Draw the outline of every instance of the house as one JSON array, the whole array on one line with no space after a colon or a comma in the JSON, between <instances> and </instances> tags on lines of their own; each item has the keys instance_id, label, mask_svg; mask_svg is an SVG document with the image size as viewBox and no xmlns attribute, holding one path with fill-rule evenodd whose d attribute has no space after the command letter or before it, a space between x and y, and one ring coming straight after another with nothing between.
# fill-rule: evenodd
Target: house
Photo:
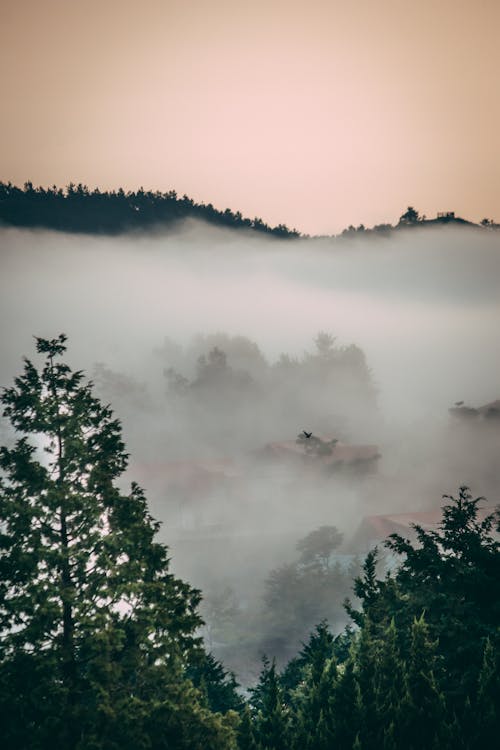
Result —
<instances>
[{"instance_id":1,"label":"house","mask_svg":"<svg viewBox=\"0 0 500 750\"><path fill-rule=\"evenodd\" d=\"M268 443L259 453L259 457L269 462L285 464L301 467L308 470L330 472L348 471L357 474L371 473L376 471L380 454L376 445L356 445L341 443L333 438L312 436L310 440L304 439Z\"/></svg>"},{"instance_id":2,"label":"house","mask_svg":"<svg viewBox=\"0 0 500 750\"><path fill-rule=\"evenodd\" d=\"M457 405L449 409L449 413L455 418L468 422L472 421L476 422L485 421L500 421L500 400L496 400L476 408L467 406L463 404Z\"/></svg>"},{"instance_id":3,"label":"house","mask_svg":"<svg viewBox=\"0 0 500 750\"><path fill-rule=\"evenodd\" d=\"M184 531L204 528L213 530L219 526L224 526L234 511L233 498L240 494L239 488L241 476L236 464L230 459L217 459L215 460L183 461L174 461L136 464L133 468L135 478L155 497L157 505L161 503L161 514L173 528Z\"/></svg>"},{"instance_id":4,"label":"house","mask_svg":"<svg viewBox=\"0 0 500 750\"><path fill-rule=\"evenodd\" d=\"M416 533L413 524L419 525L425 530L437 529L442 521L442 509L438 508L433 510L382 515L365 516L348 544L349 549L356 552L365 553L376 545L380 545L390 535L396 533L411 540L416 540ZM494 506L478 508L478 520L482 521L495 510Z\"/></svg>"}]
</instances>

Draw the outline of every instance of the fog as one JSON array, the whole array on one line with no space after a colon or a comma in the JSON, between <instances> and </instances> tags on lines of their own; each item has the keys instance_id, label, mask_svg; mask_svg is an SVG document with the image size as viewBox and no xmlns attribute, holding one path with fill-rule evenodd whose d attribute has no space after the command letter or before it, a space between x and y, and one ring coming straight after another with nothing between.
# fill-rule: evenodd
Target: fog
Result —
<instances>
[{"instance_id":1,"label":"fog","mask_svg":"<svg viewBox=\"0 0 500 750\"><path fill-rule=\"evenodd\" d=\"M111 403L122 423L131 460L127 476L145 487L154 515L163 521L162 537L172 548L174 570L207 592L206 607L219 600L219 610L229 603L248 628L270 570L297 558L296 541L320 525L336 525L344 535L343 553L354 553L350 541L364 516L439 508L441 495L467 483L475 494L487 494L489 505L498 502L498 468L499 430L495 423L462 424L447 412L458 401L476 408L500 398L500 243L498 233L464 228L412 229L384 237L362 236L343 241L319 240L277 241L188 223L173 232L110 238L0 229L1 385L9 385L21 368L22 355L35 359L32 335L51 338L64 331L69 337L68 362L92 376L100 395ZM311 461L276 460L265 446L288 443L289 452L301 430L351 446L374 446L380 457L368 471L322 471ZM242 669L233 648L228 661ZM322 330L329 338L315 340Z\"/></svg>"}]
</instances>

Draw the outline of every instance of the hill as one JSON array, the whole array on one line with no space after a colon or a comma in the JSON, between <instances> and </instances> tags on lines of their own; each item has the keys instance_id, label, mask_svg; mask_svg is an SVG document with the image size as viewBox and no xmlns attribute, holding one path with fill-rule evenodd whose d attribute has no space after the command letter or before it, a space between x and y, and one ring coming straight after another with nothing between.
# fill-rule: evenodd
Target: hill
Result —
<instances>
[{"instance_id":1,"label":"hill","mask_svg":"<svg viewBox=\"0 0 500 750\"><path fill-rule=\"evenodd\" d=\"M174 189L167 192L138 190L125 192L122 188L110 191L91 190L85 185L71 183L64 188L53 186L48 188L36 187L29 181L21 188L9 183L0 182L0 224L17 227L46 229L73 233L115 235L136 231L144 231L171 227L183 220L196 219L221 228L244 230L282 239L310 238L304 234L283 224L272 227L258 217L251 219L228 208L221 210L214 207L212 203L197 203L186 195L179 197ZM500 225L486 218L479 225L456 216L454 212L439 213L432 220L420 215L413 207L408 207L395 226L387 223L377 225L370 229L361 224L357 227L350 226L337 236L326 236L327 239L347 239L361 236L385 236L403 230L440 226L471 227L482 231L499 229ZM313 239L325 239L316 235Z\"/></svg>"}]
</instances>

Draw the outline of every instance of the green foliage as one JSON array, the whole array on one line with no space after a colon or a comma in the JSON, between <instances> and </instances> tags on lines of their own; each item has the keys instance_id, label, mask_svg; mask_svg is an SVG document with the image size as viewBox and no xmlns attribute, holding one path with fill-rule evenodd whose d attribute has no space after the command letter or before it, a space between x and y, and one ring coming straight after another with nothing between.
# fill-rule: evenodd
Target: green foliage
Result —
<instances>
[{"instance_id":1,"label":"green foliage","mask_svg":"<svg viewBox=\"0 0 500 750\"><path fill-rule=\"evenodd\" d=\"M486 639L482 665L478 681L477 699L475 708L477 715L477 727L476 740L478 747L493 747L500 736L500 712L499 708L500 696L500 629L494 637Z\"/></svg>"},{"instance_id":2,"label":"green foliage","mask_svg":"<svg viewBox=\"0 0 500 750\"><path fill-rule=\"evenodd\" d=\"M445 736L445 731L442 725L446 710L444 695L439 689L434 674L437 664L436 650L438 642L430 640L428 626L423 615L418 619L413 619L411 635L411 647L409 657L406 662L406 690L401 704L402 714L401 718L402 730L402 735L409 749L422 750L439 745Z\"/></svg>"},{"instance_id":3,"label":"green foliage","mask_svg":"<svg viewBox=\"0 0 500 750\"><path fill-rule=\"evenodd\" d=\"M444 496L448 502L443 509L443 517L439 530L426 530L416 525L417 544L394 534L387 543L388 548L404 557L392 582L380 584L379 606L391 606L398 612L394 615L410 633L412 620L425 612L431 638L438 641L437 653L446 661L447 682L452 686L450 696L458 713L467 696L473 695L476 689L485 637L494 636L500 624L500 599L491 595L500 577L500 543L491 534L498 523L499 513L490 514L481 522L478 517L478 506L482 498L473 499L467 487L461 487L457 498Z\"/></svg>"},{"instance_id":4,"label":"green foliage","mask_svg":"<svg viewBox=\"0 0 500 750\"><path fill-rule=\"evenodd\" d=\"M361 711L359 687L354 670L356 666L352 657L346 661L337 681L332 698L333 734L336 745L340 748L352 748L361 724Z\"/></svg>"},{"instance_id":5,"label":"green foliage","mask_svg":"<svg viewBox=\"0 0 500 750\"><path fill-rule=\"evenodd\" d=\"M262 750L288 750L289 746L288 732L289 722L287 710L283 702L283 696L274 660L271 664L265 656L258 684L251 692L251 705L255 714L254 727L254 734L257 741Z\"/></svg>"},{"instance_id":6,"label":"green foliage","mask_svg":"<svg viewBox=\"0 0 500 750\"><path fill-rule=\"evenodd\" d=\"M227 671L221 663L211 653L202 653L197 659L190 664L185 675L192 681L194 685L204 692L207 703L211 711L225 713L230 710L242 711L244 706L243 700L237 691L238 684L233 673Z\"/></svg>"},{"instance_id":7,"label":"green foliage","mask_svg":"<svg viewBox=\"0 0 500 750\"><path fill-rule=\"evenodd\" d=\"M136 485L125 495L115 482L128 465L119 422L92 394L92 384L84 381L84 375L59 360L67 348L64 334L53 340L37 339L37 351L45 358L41 371L26 359L23 374L0 395L6 416L19 437L13 446L0 449L0 518L0 718L10 726L4 748L44 748L58 743L65 748L215 748L232 746L231 714L225 720L205 707L201 693L185 677L186 666L200 655L200 644L195 632L201 623L197 610L201 594L170 573L167 549L154 539L160 525L150 516L142 490Z\"/></svg>"},{"instance_id":8,"label":"green foliage","mask_svg":"<svg viewBox=\"0 0 500 750\"><path fill-rule=\"evenodd\" d=\"M238 727L237 735L238 749L241 750L259 750L259 746L256 741L253 728L251 712L248 706L246 706L242 714L240 723Z\"/></svg>"},{"instance_id":9,"label":"green foliage","mask_svg":"<svg viewBox=\"0 0 500 750\"><path fill-rule=\"evenodd\" d=\"M298 656L290 661L279 678L283 699L282 712L288 712L289 747L310 750L345 749L380 750L437 750L442 747L475 750L496 746L499 732L499 647L500 621L496 591L499 569L498 512L479 520L479 499L473 499L467 488L460 488L458 499L447 495L440 528L428 531L416 526L416 543L394 534L387 542L388 549L402 555L398 568L379 579L376 549L366 557L361 576L356 579L355 591L362 604L360 612L347 605L359 629L334 638L324 621L317 627ZM332 656L342 654L338 667ZM265 713L261 704L259 721Z\"/></svg>"},{"instance_id":10,"label":"green foliage","mask_svg":"<svg viewBox=\"0 0 500 750\"><path fill-rule=\"evenodd\" d=\"M368 618L364 623L356 645L355 656L356 674L360 695L360 724L358 732L363 749L370 750L377 747L378 741L379 727L377 713L377 645L373 637L373 626Z\"/></svg>"},{"instance_id":11,"label":"green foliage","mask_svg":"<svg viewBox=\"0 0 500 750\"><path fill-rule=\"evenodd\" d=\"M393 618L385 632L380 649L376 669L375 698L379 739L379 744L384 747L390 747L398 743L399 728L401 724L401 701L404 693L405 673L405 668L400 654L397 631Z\"/></svg>"}]
</instances>

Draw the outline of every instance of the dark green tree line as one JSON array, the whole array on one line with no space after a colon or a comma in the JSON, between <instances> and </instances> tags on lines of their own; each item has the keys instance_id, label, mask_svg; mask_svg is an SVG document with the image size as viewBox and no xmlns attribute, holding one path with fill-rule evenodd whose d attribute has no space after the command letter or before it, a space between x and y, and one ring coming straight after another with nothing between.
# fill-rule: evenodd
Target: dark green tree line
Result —
<instances>
[{"instance_id":1,"label":"dark green tree line","mask_svg":"<svg viewBox=\"0 0 500 750\"><path fill-rule=\"evenodd\" d=\"M85 185L71 183L63 189L54 185L48 188L36 187L29 181L21 188L9 183L0 182L0 221L12 226L45 228L71 232L98 234L116 234L128 231L150 229L160 225L170 225L180 220L190 218L199 219L217 226L235 229L247 229L278 238L293 238L301 235L283 224L272 227L259 218L250 219L228 209L218 210L211 204L197 203L185 195L180 198L174 190L166 192L138 190L126 192L121 188L116 191L102 191L97 188L91 190Z\"/></svg>"}]
</instances>

